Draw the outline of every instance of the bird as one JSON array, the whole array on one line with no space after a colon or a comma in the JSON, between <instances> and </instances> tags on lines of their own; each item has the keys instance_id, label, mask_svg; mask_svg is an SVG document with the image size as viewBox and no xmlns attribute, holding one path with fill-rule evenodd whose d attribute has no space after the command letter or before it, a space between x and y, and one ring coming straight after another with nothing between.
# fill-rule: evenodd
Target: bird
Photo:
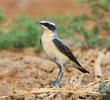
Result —
<instances>
[{"instance_id":1,"label":"bird","mask_svg":"<svg viewBox=\"0 0 110 100\"><path fill-rule=\"evenodd\" d=\"M35 22L35 24L39 24L42 28L43 30L43 34L40 39L40 42L43 48L45 53L51 61L52 61L57 64L58 68L59 68L59 72L56 78L55 82L49 85L50 87L51 88L52 88L57 85L60 87L62 87L62 86L61 82L60 82L63 76L64 72L64 67L66 66L70 66L76 68L82 72L83 73L89 73L89 71L88 71L82 67L82 66L75 57L71 50L67 47L63 41L59 38L57 30L56 25L53 21L47 20L42 20L38 22Z\"/></svg>"}]
</instances>

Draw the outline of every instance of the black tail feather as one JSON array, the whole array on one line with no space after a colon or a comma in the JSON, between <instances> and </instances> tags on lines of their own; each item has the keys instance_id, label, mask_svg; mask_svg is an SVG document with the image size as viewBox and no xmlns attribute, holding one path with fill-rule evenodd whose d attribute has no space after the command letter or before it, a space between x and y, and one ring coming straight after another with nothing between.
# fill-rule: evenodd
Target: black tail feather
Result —
<instances>
[{"instance_id":1,"label":"black tail feather","mask_svg":"<svg viewBox=\"0 0 110 100\"><path fill-rule=\"evenodd\" d=\"M90 72L86 70L82 67L79 67L81 68L77 68L82 72L85 73L89 73L90 75Z\"/></svg>"}]
</instances>

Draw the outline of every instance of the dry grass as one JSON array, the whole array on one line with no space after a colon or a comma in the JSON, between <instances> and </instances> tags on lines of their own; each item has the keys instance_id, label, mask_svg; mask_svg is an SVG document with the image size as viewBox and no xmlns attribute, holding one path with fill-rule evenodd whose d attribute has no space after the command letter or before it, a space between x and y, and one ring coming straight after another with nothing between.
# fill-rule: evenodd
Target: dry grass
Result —
<instances>
[{"instance_id":1,"label":"dry grass","mask_svg":"<svg viewBox=\"0 0 110 100\"><path fill-rule=\"evenodd\" d=\"M80 94L78 95L82 97L91 96L97 96L102 95L96 90L99 88L100 80L99 82L91 83L88 84L87 87L82 87L84 88L80 87L76 87L72 88L71 85L64 86L66 87L64 88L47 88L49 87L45 88L33 88L32 90L22 91L13 91L13 94L11 94L4 96L0 96L0 100L2 99L6 99L6 100L11 97L12 98L13 96L13 98L17 96L21 96L25 97L25 95L34 94L32 95L37 95L37 97L43 98L48 97L49 98L54 96L58 93L63 93L61 94L67 93L71 93L75 95ZM110 84L110 80L106 80L103 82L108 83Z\"/></svg>"},{"instance_id":2,"label":"dry grass","mask_svg":"<svg viewBox=\"0 0 110 100\"><path fill-rule=\"evenodd\" d=\"M35 88L30 91L23 91L19 92L21 91L14 93L16 94L12 94L5 96L0 96L0 99L11 97L14 96L12 97L17 96L21 96L29 94L33 94L46 93L54 93L58 92L65 93L69 93L80 94L82 96L88 95L92 95L96 96L100 94L99 93L95 91L91 91L91 89L87 88L74 89L72 88L39 88L41 89L37 88Z\"/></svg>"}]
</instances>

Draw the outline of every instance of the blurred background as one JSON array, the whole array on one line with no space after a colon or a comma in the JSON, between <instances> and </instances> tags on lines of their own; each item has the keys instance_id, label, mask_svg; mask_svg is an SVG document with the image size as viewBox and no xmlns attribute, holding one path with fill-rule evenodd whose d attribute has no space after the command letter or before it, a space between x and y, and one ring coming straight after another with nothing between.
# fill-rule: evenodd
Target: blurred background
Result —
<instances>
[{"instance_id":1,"label":"blurred background","mask_svg":"<svg viewBox=\"0 0 110 100\"><path fill-rule=\"evenodd\" d=\"M1 8L5 9L4 10L4 14L5 12L8 17L12 17L16 15L18 15L22 13L27 14L25 15L30 15L34 17L44 16L55 15L55 14L59 15L72 14L70 15L74 14L76 15L77 13L77 15L81 13L85 13L89 14L91 13L89 8L88 5L88 4L79 5L78 2L80 1L76 0L61 0L57 2L55 1L57 0L10 0L4 1L6 0L1 0L0 3Z\"/></svg>"},{"instance_id":2,"label":"blurred background","mask_svg":"<svg viewBox=\"0 0 110 100\"><path fill-rule=\"evenodd\" d=\"M109 42L110 34L110 22L109 18L110 16L109 12L110 8L110 4L109 0L98 0L100 1L95 0L91 1L87 0L61 0L57 2L54 0L10 0L4 1L6 0L1 0L0 3L0 27L1 25L0 34L0 48L10 48L25 47L34 46L37 44L39 45L35 46L39 49L40 44L35 42L39 39L39 38L41 34L39 34L41 31L38 26L33 24L33 22L43 19L49 19L55 21L55 24L56 22L60 37L63 38L67 37L71 39L75 43L79 42L83 43L82 47L83 46L87 47L86 48L90 47L94 48L98 47L105 48L109 48L109 46L110 40ZM9 33L7 34L3 34L1 33ZM27 41L29 42L31 43L27 44ZM30 38L31 35L31 40Z\"/></svg>"},{"instance_id":3,"label":"blurred background","mask_svg":"<svg viewBox=\"0 0 110 100\"><path fill-rule=\"evenodd\" d=\"M41 98L46 98L45 100L76 100L85 100L80 98L84 97L89 99L86 100L106 100L110 100L110 94L106 94L110 92L110 31L110 0L0 0L0 98L6 98L2 100L6 100L22 100L33 100ZM87 70L91 73L89 76L83 75L77 70L71 67L65 68L65 73L62 79L67 89L75 89L76 90L86 86L86 91L90 86L93 92L85 95L83 90L80 94L70 93L54 93L46 94L42 95L42 93L36 94L28 94L21 97L17 95L18 96L8 96L11 94L15 94L20 91L21 93L25 91L26 93L34 88L42 88L45 84L50 83L54 81L58 73L58 69L56 65L49 60L44 53L41 46L40 42L40 38L42 34L42 30L40 26L33 23L36 21L44 20L46 19L53 20L57 27L59 36L68 46L74 53L75 56L81 64ZM90 95L90 94L94 93L94 90L96 94ZM101 80L104 82L97 83ZM1 97L5 95L7 97ZM96 84L94 87L94 82Z\"/></svg>"}]
</instances>

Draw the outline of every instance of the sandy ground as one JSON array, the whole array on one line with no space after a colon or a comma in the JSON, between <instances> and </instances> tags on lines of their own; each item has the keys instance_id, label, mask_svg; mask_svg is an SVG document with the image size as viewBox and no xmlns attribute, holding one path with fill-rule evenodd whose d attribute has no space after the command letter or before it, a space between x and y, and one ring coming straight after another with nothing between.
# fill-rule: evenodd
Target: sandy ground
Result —
<instances>
[{"instance_id":1,"label":"sandy ground","mask_svg":"<svg viewBox=\"0 0 110 100\"><path fill-rule=\"evenodd\" d=\"M48 60L46 56L42 53L41 54L37 54L35 50L32 48L27 48L29 49L19 50L1 50L0 53L0 97L2 96L6 96L11 94L15 94L19 92L28 91L30 91L35 88L42 88L45 84L53 82L55 80L58 73L58 68L55 64ZM85 87L90 85L91 83L98 82L97 78L95 78L95 74L94 69L96 62L95 62L100 54L99 50L92 50L92 49L87 51L79 49L72 49L72 50L77 58L84 67L85 68L91 73L90 75L84 74L77 70L77 69L70 67L65 67L65 73L62 79L63 84L64 82L64 87L74 88L78 87ZM110 80L110 59L108 59L110 55L110 52L104 52L106 53L100 52L103 53L103 58L101 62L101 69L103 77L101 77L105 80ZM79 99L77 98L78 95L80 96L80 94L74 95L75 94L69 93L59 93L59 92L56 94L52 94L57 96L53 96L49 97L49 94L41 95L41 97L45 100L44 98L48 98L46 100L50 99L51 100L53 98L52 97L56 100L57 100L60 98L65 98L60 100L66 100L67 98L71 100L73 99L71 98L76 98L75 100ZM29 94L22 97L26 99L27 100L35 100L35 98L39 98L34 94ZM92 100L93 100L93 98L95 97L87 97ZM16 97L15 95L14 100L21 97ZM94 100L98 100L96 99L94 99Z\"/></svg>"}]
</instances>

